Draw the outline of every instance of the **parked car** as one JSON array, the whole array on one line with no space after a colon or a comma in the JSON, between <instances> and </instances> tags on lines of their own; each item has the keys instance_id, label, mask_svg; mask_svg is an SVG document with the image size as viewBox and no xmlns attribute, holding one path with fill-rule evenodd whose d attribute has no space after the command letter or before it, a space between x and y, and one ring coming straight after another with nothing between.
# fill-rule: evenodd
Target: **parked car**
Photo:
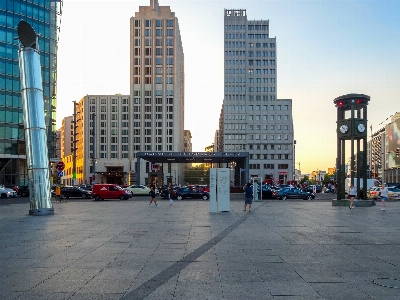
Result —
<instances>
[{"instance_id":1,"label":"parked car","mask_svg":"<svg viewBox=\"0 0 400 300\"><path fill-rule=\"evenodd\" d=\"M322 188L320 185L310 185L308 186L304 189L302 190L306 192L313 193L314 186L315 186L316 193L320 193L322 192Z\"/></svg>"},{"instance_id":2,"label":"parked car","mask_svg":"<svg viewBox=\"0 0 400 300\"><path fill-rule=\"evenodd\" d=\"M129 189L128 189L121 186L120 186L128 195L129 193L130 198L134 197L133 196L132 190L131 192Z\"/></svg>"},{"instance_id":3,"label":"parked car","mask_svg":"<svg viewBox=\"0 0 400 300\"><path fill-rule=\"evenodd\" d=\"M199 187L200 190L204 192L210 192L210 187L207 185L203 185Z\"/></svg>"},{"instance_id":4,"label":"parked car","mask_svg":"<svg viewBox=\"0 0 400 300\"><path fill-rule=\"evenodd\" d=\"M30 193L29 192L29 187L27 186L20 186L18 190L18 194L22 197L28 197Z\"/></svg>"},{"instance_id":5,"label":"parked car","mask_svg":"<svg viewBox=\"0 0 400 300\"><path fill-rule=\"evenodd\" d=\"M297 199L310 200L315 199L315 195L312 193L303 191L297 188L292 188L288 187L290 188L285 188L278 190L273 193L273 197L279 199L283 200L290 199Z\"/></svg>"},{"instance_id":6,"label":"parked car","mask_svg":"<svg viewBox=\"0 0 400 300\"><path fill-rule=\"evenodd\" d=\"M2 198L6 198L15 197L17 195L15 191L12 189L6 188L3 186L1 186L0 189L0 197Z\"/></svg>"},{"instance_id":7,"label":"parked car","mask_svg":"<svg viewBox=\"0 0 400 300\"><path fill-rule=\"evenodd\" d=\"M150 195L151 188L150 190L150 188L143 185L131 185L125 188L130 191L131 191L133 196L142 195ZM159 194L159 190L157 189L155 189L155 193L158 194Z\"/></svg>"},{"instance_id":8,"label":"parked car","mask_svg":"<svg viewBox=\"0 0 400 300\"><path fill-rule=\"evenodd\" d=\"M3 187L10 189L12 189L18 194L19 187L15 185L6 185Z\"/></svg>"},{"instance_id":9,"label":"parked car","mask_svg":"<svg viewBox=\"0 0 400 300\"><path fill-rule=\"evenodd\" d=\"M263 184L262 187L262 199L272 199L273 197L273 193L278 190L277 188L270 186L272 185L267 184Z\"/></svg>"},{"instance_id":10,"label":"parked car","mask_svg":"<svg viewBox=\"0 0 400 300\"><path fill-rule=\"evenodd\" d=\"M92 185L86 185L84 184L79 186L80 188L85 190L92 191Z\"/></svg>"},{"instance_id":11,"label":"parked car","mask_svg":"<svg viewBox=\"0 0 400 300\"><path fill-rule=\"evenodd\" d=\"M185 188L179 188L175 191L174 192L174 198L179 199L177 200L187 199L185 198L200 199L207 200L211 197L210 196L209 192L203 192L198 189L192 189L188 187L183 187Z\"/></svg>"},{"instance_id":12,"label":"parked car","mask_svg":"<svg viewBox=\"0 0 400 300\"><path fill-rule=\"evenodd\" d=\"M92 198L92 191L86 190L83 189L79 187L69 186L65 186L61 188L60 195L62 199L76 198L80 198L84 199L88 198Z\"/></svg>"},{"instance_id":13,"label":"parked car","mask_svg":"<svg viewBox=\"0 0 400 300\"><path fill-rule=\"evenodd\" d=\"M388 198L399 198L400 196L400 189L393 187L389 187L387 188L388 190Z\"/></svg>"},{"instance_id":14,"label":"parked car","mask_svg":"<svg viewBox=\"0 0 400 300\"><path fill-rule=\"evenodd\" d=\"M93 196L96 201L107 199L113 199L126 200L130 198L131 197L127 191L123 189L119 186L114 184L94 184L92 190Z\"/></svg>"},{"instance_id":15,"label":"parked car","mask_svg":"<svg viewBox=\"0 0 400 300\"><path fill-rule=\"evenodd\" d=\"M160 193L160 196L165 199L169 199L168 198L167 188L163 188ZM178 186L174 186L173 188L172 186L172 191L174 192L180 187Z\"/></svg>"},{"instance_id":16,"label":"parked car","mask_svg":"<svg viewBox=\"0 0 400 300\"><path fill-rule=\"evenodd\" d=\"M374 187L370 188L367 192L367 198L370 199L376 199L380 198L381 187Z\"/></svg>"}]
</instances>

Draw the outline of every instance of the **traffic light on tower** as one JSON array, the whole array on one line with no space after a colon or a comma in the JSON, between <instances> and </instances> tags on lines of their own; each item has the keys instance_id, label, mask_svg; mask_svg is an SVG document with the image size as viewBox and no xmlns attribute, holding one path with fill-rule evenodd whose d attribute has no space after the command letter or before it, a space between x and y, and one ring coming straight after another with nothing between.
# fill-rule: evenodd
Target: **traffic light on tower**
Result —
<instances>
[{"instance_id":1,"label":"traffic light on tower","mask_svg":"<svg viewBox=\"0 0 400 300\"><path fill-rule=\"evenodd\" d=\"M395 152L396 152L396 157L400 157L400 148L397 148Z\"/></svg>"}]
</instances>

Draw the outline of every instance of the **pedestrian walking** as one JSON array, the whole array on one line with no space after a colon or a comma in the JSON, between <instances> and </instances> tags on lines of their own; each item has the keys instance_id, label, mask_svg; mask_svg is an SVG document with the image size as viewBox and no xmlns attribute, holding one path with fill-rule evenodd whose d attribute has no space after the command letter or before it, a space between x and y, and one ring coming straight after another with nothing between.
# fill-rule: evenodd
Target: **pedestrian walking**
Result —
<instances>
[{"instance_id":1,"label":"pedestrian walking","mask_svg":"<svg viewBox=\"0 0 400 300\"><path fill-rule=\"evenodd\" d=\"M348 192L349 197L350 201L350 204L349 208L351 209L355 208L354 204L354 200L357 193L357 189L355 188L353 184L351 184Z\"/></svg>"},{"instance_id":2,"label":"pedestrian walking","mask_svg":"<svg viewBox=\"0 0 400 300\"><path fill-rule=\"evenodd\" d=\"M381 200L382 207L381 210L384 211L386 210L386 206L385 204L388 198L388 190L385 186L385 184L382 184L380 196Z\"/></svg>"},{"instance_id":3,"label":"pedestrian walking","mask_svg":"<svg viewBox=\"0 0 400 300\"><path fill-rule=\"evenodd\" d=\"M169 200L169 205L172 206L173 202L173 192L171 184L170 183L167 189L168 196Z\"/></svg>"},{"instance_id":4,"label":"pedestrian walking","mask_svg":"<svg viewBox=\"0 0 400 300\"><path fill-rule=\"evenodd\" d=\"M156 201L155 185L153 183L150 187L151 189L150 193L151 199L149 205L153 204L151 203L154 202L155 206L159 206Z\"/></svg>"},{"instance_id":5,"label":"pedestrian walking","mask_svg":"<svg viewBox=\"0 0 400 300\"><path fill-rule=\"evenodd\" d=\"M246 183L248 184L244 186L243 189L245 192L245 198L244 211L246 211L247 207L248 204L249 206L249 212L251 212L251 208L253 196L253 190L250 183Z\"/></svg>"}]
</instances>

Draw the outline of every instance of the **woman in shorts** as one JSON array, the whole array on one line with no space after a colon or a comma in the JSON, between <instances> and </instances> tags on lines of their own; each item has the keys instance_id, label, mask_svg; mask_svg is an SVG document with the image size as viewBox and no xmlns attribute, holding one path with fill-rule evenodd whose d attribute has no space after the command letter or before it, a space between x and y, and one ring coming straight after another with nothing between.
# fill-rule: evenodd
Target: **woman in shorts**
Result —
<instances>
[{"instance_id":1,"label":"woman in shorts","mask_svg":"<svg viewBox=\"0 0 400 300\"><path fill-rule=\"evenodd\" d=\"M357 189L355 188L353 184L351 184L348 192L350 201L350 205L349 208L351 209L355 208L354 201L355 198L357 193Z\"/></svg>"}]
</instances>

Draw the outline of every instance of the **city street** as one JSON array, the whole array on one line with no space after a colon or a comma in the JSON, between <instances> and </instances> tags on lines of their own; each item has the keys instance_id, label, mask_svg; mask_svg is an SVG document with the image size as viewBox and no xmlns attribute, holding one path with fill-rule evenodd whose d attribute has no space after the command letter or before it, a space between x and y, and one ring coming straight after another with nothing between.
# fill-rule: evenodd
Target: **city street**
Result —
<instances>
[{"instance_id":1,"label":"city street","mask_svg":"<svg viewBox=\"0 0 400 300\"><path fill-rule=\"evenodd\" d=\"M0 266L0 299L7 299L239 299L398 299L400 272L400 241L398 217L400 210L400 202L389 202L384 213L379 206L349 210L345 207L332 207L329 194L319 194L315 201L291 200L254 201L251 213L243 211L243 194L231 194L230 212L209 214L209 202L201 200L181 200L169 206L168 201L159 199L160 207L148 206L148 196L122 201L96 201L79 199L53 203L55 212L54 216L28 216L28 198L5 199L0 200Z\"/></svg>"}]
</instances>

